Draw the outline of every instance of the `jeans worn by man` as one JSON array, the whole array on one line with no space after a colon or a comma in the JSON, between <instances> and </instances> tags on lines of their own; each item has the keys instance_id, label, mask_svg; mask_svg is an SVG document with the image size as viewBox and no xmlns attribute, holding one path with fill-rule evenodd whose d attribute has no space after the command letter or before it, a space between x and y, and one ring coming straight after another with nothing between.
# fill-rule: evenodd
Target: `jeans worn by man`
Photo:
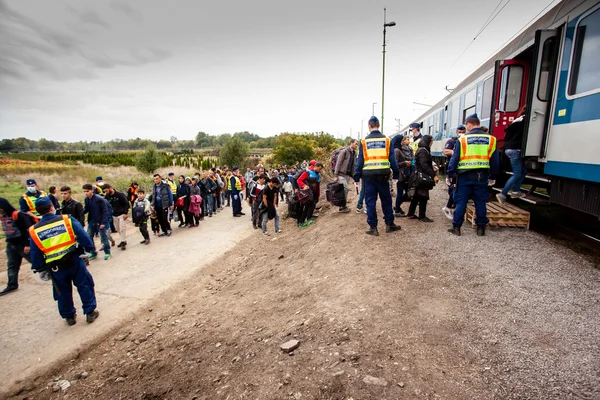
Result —
<instances>
[{"instance_id":1,"label":"jeans worn by man","mask_svg":"<svg viewBox=\"0 0 600 400\"><path fill-rule=\"evenodd\" d=\"M88 222L87 233L90 238L94 238L98 233L101 241L105 255L110 255L111 251L111 248L107 234L107 226L104 226L104 228L100 228L100 224L93 222ZM95 250L89 255L96 257L96 252Z\"/></svg>"}]
</instances>

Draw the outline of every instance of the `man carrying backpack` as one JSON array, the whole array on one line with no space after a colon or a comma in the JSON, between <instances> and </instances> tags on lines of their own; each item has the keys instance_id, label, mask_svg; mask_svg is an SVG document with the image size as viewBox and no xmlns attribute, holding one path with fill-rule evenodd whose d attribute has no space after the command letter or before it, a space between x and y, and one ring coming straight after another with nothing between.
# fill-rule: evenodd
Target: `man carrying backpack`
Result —
<instances>
[{"instance_id":1,"label":"man carrying backpack","mask_svg":"<svg viewBox=\"0 0 600 400\"><path fill-rule=\"evenodd\" d=\"M347 213L351 210L347 207L348 194L350 189L349 182L353 180L352 176L355 168L356 150L358 147L358 141L355 139L351 139L349 146L334 151L331 158L331 166L334 173L334 181L344 185L344 200L343 205L339 208L339 212L343 213Z\"/></svg>"},{"instance_id":2,"label":"man carrying backpack","mask_svg":"<svg viewBox=\"0 0 600 400\"><path fill-rule=\"evenodd\" d=\"M29 227L34 225L35 221L27 212L17 211L5 198L0 198L0 217L6 241L7 269L8 278L7 287L0 292L0 296L3 296L18 289L18 276L23 257L29 262L31 262L30 258L29 235L28 231Z\"/></svg>"}]
</instances>

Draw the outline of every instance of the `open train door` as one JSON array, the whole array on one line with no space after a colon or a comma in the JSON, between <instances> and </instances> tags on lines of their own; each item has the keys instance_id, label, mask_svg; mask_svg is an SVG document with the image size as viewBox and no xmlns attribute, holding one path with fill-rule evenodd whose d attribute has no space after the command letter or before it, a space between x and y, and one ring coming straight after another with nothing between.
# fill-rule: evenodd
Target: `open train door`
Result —
<instances>
[{"instance_id":1,"label":"open train door","mask_svg":"<svg viewBox=\"0 0 600 400\"><path fill-rule=\"evenodd\" d=\"M558 58L559 35L557 30L538 30L535 35L534 62L531 71L527 102L528 108L525 123L522 154L527 157L545 157L545 151L550 120L551 101L555 83Z\"/></svg>"},{"instance_id":2,"label":"open train door","mask_svg":"<svg viewBox=\"0 0 600 400\"><path fill-rule=\"evenodd\" d=\"M529 72L529 65L527 61L515 59L510 60L500 60L496 61L494 78L494 88L492 100L492 114L494 117L490 124L490 133L496 137L498 141L498 148L503 146L505 134L504 129L516 119L522 106L526 103Z\"/></svg>"}]
</instances>

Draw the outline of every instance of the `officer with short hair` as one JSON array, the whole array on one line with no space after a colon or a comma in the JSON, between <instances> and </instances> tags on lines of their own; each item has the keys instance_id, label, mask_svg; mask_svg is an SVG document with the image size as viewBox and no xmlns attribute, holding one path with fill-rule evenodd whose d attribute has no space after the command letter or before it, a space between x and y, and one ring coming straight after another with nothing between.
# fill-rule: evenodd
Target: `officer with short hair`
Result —
<instances>
[{"instance_id":1,"label":"officer with short hair","mask_svg":"<svg viewBox=\"0 0 600 400\"><path fill-rule=\"evenodd\" d=\"M449 138L446 142L444 148L444 154L446 157L446 164L445 166L447 171L449 163L454 151L454 148L459 137L460 137L466 133L466 127L461 124L456 129L456 136ZM447 178L446 182L448 186L448 194L449 198L445 207L442 208L442 210L448 219L452 220L453 216L453 210L455 206L453 195L455 187L455 181L451 180Z\"/></svg>"},{"instance_id":2,"label":"officer with short hair","mask_svg":"<svg viewBox=\"0 0 600 400\"><path fill-rule=\"evenodd\" d=\"M373 116L367 121L370 133L361 143L355 169L354 179L357 183L362 177L365 190L365 200L367 211L367 222L370 227L366 234L374 236L379 236L377 227L378 223L376 205L378 194L381 201L387 233L394 232L402 228L395 224L389 182L390 168L392 169L394 179L398 179L399 169L388 137L384 136L379 130L380 124L377 117Z\"/></svg>"},{"instance_id":3,"label":"officer with short hair","mask_svg":"<svg viewBox=\"0 0 600 400\"><path fill-rule=\"evenodd\" d=\"M454 196L456 207L453 217L452 227L448 231L457 236L461 235L460 229L463 223L468 200L473 199L475 204L477 236L485 236L485 227L489 221L486 215L487 211L486 204L489 198L487 186L493 186L499 169L499 160L496 147L496 138L484 132L480 125L480 121L476 113L467 117L466 122L467 133L458 139L448 166L447 176L450 180L456 177L457 186Z\"/></svg>"},{"instance_id":4,"label":"officer with short hair","mask_svg":"<svg viewBox=\"0 0 600 400\"><path fill-rule=\"evenodd\" d=\"M25 192L19 200L20 210L26 213L36 220L38 219L39 215L36 210L36 203L38 199L48 195L43 191L39 190L36 181L33 179L28 179L26 182L27 192Z\"/></svg>"},{"instance_id":5,"label":"officer with short hair","mask_svg":"<svg viewBox=\"0 0 600 400\"><path fill-rule=\"evenodd\" d=\"M87 269L83 259L79 257L83 250L92 251L95 245L77 220L67 215L54 215L55 211L51 201L47 196L37 200L36 209L42 217L38 223L29 228L30 240L30 254L33 271L41 274L42 279L51 278L53 285L53 294L58 303L59 314L64 318L69 326L76 324L76 310L73 303L72 284L77 288L87 322L92 323L100 315L96 308L96 301L93 278Z\"/></svg>"},{"instance_id":6,"label":"officer with short hair","mask_svg":"<svg viewBox=\"0 0 600 400\"><path fill-rule=\"evenodd\" d=\"M409 126L413 135L410 140L410 145L413 149L413 150L416 154L417 148L418 150L418 145L423 136L420 131L421 125L418 123L411 123Z\"/></svg>"}]
</instances>

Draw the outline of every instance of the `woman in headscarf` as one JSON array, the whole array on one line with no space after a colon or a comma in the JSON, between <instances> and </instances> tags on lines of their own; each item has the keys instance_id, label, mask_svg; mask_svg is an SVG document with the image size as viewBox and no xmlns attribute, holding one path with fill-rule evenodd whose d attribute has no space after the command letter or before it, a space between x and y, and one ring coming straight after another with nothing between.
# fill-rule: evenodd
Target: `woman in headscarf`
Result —
<instances>
[{"instance_id":1,"label":"woman in headscarf","mask_svg":"<svg viewBox=\"0 0 600 400\"><path fill-rule=\"evenodd\" d=\"M415 173L422 173L425 177L430 177L433 182L437 184L439 180L433 167L433 162L430 150L433 141L433 137L430 135L425 135L420 141L415 156ZM431 189L415 187L418 179L411 179L411 189L414 189L414 194L412 198L407 217L410 219L417 219L422 222L434 222L426 216L427 201L429 200L429 192ZM419 205L419 216L415 216L416 206Z\"/></svg>"},{"instance_id":2,"label":"woman in headscarf","mask_svg":"<svg viewBox=\"0 0 600 400\"><path fill-rule=\"evenodd\" d=\"M413 157L412 150L409 145L410 140L409 136L397 135L392 140L392 145L394 150L394 154L399 170L399 177L397 181L397 190L394 211L396 217L405 217L406 215L401 208L401 205L404 200L406 189L406 182L411 170Z\"/></svg>"},{"instance_id":3,"label":"woman in headscarf","mask_svg":"<svg viewBox=\"0 0 600 400\"><path fill-rule=\"evenodd\" d=\"M186 179L184 175L179 175L179 184L177 188L177 199L176 203L180 203L177 206L177 211L178 217L180 222L179 227L187 227L191 222L188 217L189 200L190 194L190 190L189 186L186 182Z\"/></svg>"}]
</instances>

